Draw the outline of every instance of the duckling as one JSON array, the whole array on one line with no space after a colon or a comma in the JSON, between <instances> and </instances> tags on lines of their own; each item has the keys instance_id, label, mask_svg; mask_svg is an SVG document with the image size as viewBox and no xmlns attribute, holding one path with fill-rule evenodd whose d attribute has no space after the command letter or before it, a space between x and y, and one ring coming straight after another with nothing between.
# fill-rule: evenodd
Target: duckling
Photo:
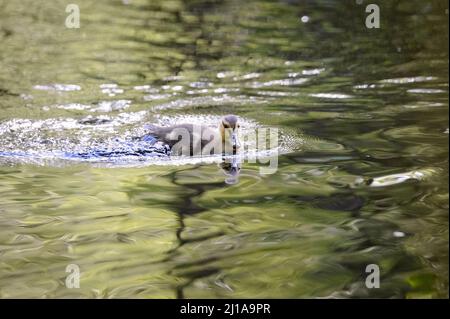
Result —
<instances>
[{"instance_id":1,"label":"duckling","mask_svg":"<svg viewBox=\"0 0 450 319\"><path fill-rule=\"evenodd\" d=\"M231 114L223 117L220 122L217 129L205 125L187 124L180 124L169 127L161 127L152 125L148 126L148 134L155 137L169 147L171 155L196 155L200 154L204 155L211 154L236 154L241 146L239 139L239 130L240 126L237 116Z\"/></svg>"}]
</instances>

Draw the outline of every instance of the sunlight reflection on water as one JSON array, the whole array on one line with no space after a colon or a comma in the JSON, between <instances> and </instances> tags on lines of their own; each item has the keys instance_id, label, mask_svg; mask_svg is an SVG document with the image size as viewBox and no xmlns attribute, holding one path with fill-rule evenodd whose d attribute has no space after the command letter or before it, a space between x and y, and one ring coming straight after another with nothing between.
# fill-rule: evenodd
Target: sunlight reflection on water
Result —
<instances>
[{"instance_id":1,"label":"sunlight reflection on water","mask_svg":"<svg viewBox=\"0 0 450 319\"><path fill-rule=\"evenodd\" d=\"M301 298L310 297L339 298L383 297L393 298L448 297L448 13L446 1L381 1L383 16L382 29L366 31L362 11L354 2L249 0L245 1L78 1L84 13L81 30L63 29L66 1L0 1L0 241L0 297L201 298L219 297L244 298ZM135 139L146 134L146 124L169 125L185 122L216 126L224 114L238 114L244 132L257 128L278 128L280 133L277 172L263 175L259 169L268 163L247 161L254 149L223 164L223 157L183 158L132 156L149 150L145 140ZM381 289L368 289L361 278L367 264L379 263L383 276ZM64 287L66 265L79 264L82 274L81 289L71 290ZM116 154L113 160L100 156L108 152Z\"/></svg>"}]
</instances>

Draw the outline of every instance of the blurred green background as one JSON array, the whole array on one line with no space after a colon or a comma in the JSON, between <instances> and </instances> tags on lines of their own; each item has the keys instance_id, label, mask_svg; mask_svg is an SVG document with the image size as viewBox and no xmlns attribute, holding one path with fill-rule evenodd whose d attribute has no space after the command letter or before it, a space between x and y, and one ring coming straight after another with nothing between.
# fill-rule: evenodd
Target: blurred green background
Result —
<instances>
[{"instance_id":1,"label":"blurred green background","mask_svg":"<svg viewBox=\"0 0 450 319\"><path fill-rule=\"evenodd\" d=\"M354 1L234 0L14 1L0 0L0 298L303 298L322 297L351 298L448 298L448 2L444 0L422 1L377 1L381 15L381 29L367 29L365 6ZM128 133L152 121L176 118L206 119L232 112L256 125L279 128L290 151L280 157L278 171L272 175L259 175L260 164L244 163L238 184L227 185L222 171L215 164L147 165L132 167L107 167L78 162L36 160L33 156L66 145L84 145ZM65 28L66 6L74 2L80 6L81 26L78 30ZM381 267L381 288L367 290L365 267L373 262ZM77 264L81 270L81 289L65 288L66 265ZM26 159L7 156L13 150L32 152ZM387 179L394 174L401 176L390 183Z\"/></svg>"}]
</instances>

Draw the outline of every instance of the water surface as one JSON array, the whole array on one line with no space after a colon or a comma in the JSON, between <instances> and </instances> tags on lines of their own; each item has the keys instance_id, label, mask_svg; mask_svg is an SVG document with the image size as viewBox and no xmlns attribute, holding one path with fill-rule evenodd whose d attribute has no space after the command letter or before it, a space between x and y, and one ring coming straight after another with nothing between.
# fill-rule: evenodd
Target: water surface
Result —
<instances>
[{"instance_id":1,"label":"water surface","mask_svg":"<svg viewBox=\"0 0 450 319\"><path fill-rule=\"evenodd\" d=\"M74 298L357 298L366 297L413 298L448 297L448 1L378 1L381 11L381 29L365 28L365 5L353 1L183 0L76 1L81 11L81 29L65 29L66 5L74 1L0 1L0 297ZM276 174L260 175L261 163L243 163L238 180L231 184L216 161L175 160L134 156L86 161L66 155L101 149L135 151L143 146L132 139L142 134L147 123L199 122L215 125L221 115L235 113L242 119L244 129L279 128L282 147ZM66 265L77 264L81 270L81 289L65 288ZM380 289L366 289L366 265L378 264L382 272Z\"/></svg>"}]
</instances>

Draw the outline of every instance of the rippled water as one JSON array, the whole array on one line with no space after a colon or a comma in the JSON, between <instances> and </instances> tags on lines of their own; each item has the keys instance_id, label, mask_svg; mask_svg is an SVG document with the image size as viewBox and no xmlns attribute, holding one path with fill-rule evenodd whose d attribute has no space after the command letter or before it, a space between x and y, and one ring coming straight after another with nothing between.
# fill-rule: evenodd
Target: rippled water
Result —
<instances>
[{"instance_id":1,"label":"rippled water","mask_svg":"<svg viewBox=\"0 0 450 319\"><path fill-rule=\"evenodd\" d=\"M65 29L66 5L74 1L0 1L0 297L209 298L393 297L397 298L448 297L448 1L377 1L381 10L381 30L365 28L365 2L232 0L180 0L76 1L81 11L81 29ZM245 130L260 128L279 128L281 148L276 174L259 174L264 163L243 162L238 179L231 183L217 161L136 156L136 152L146 146L139 138L149 123L166 125L183 121L216 125L222 114L237 113ZM378 264L381 272L380 289L365 288L366 265ZM81 287L75 290L64 287L69 263L81 267ZM123 150L119 158L83 158L68 156L99 150Z\"/></svg>"}]
</instances>

